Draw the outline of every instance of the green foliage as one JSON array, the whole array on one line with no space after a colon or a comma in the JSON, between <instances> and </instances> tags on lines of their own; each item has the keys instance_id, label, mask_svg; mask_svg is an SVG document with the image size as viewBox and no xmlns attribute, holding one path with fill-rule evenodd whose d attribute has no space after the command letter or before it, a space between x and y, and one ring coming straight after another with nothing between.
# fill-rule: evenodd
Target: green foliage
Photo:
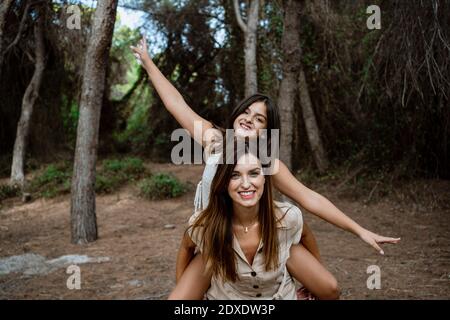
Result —
<instances>
[{"instance_id":1,"label":"green foliage","mask_svg":"<svg viewBox=\"0 0 450 320\"><path fill-rule=\"evenodd\" d=\"M186 192L186 186L180 182L177 178L170 174L164 173L159 173L154 175L149 178L144 179L139 183L139 187L141 196L151 200L174 198L180 196Z\"/></svg>"},{"instance_id":2,"label":"green foliage","mask_svg":"<svg viewBox=\"0 0 450 320\"><path fill-rule=\"evenodd\" d=\"M144 174L145 174L146 170L141 159L137 158L128 157L123 159L108 159L103 161L101 169L97 172L96 179L95 189L97 193L110 193L116 190L128 182L136 180Z\"/></svg>"},{"instance_id":3,"label":"green foliage","mask_svg":"<svg viewBox=\"0 0 450 320\"><path fill-rule=\"evenodd\" d=\"M62 105L61 114L64 131L66 132L70 141L74 142L76 138L76 134L78 121L79 117L79 106L77 102L69 99L66 95L62 95Z\"/></svg>"},{"instance_id":4,"label":"green foliage","mask_svg":"<svg viewBox=\"0 0 450 320\"><path fill-rule=\"evenodd\" d=\"M1 184L0 187L0 201L2 201L6 199L15 197L20 195L20 189L18 186L14 186L7 184Z\"/></svg>"},{"instance_id":5,"label":"green foliage","mask_svg":"<svg viewBox=\"0 0 450 320\"><path fill-rule=\"evenodd\" d=\"M95 189L97 193L110 193L115 191L125 184L131 181L135 181L145 174L146 170L141 159L130 157L120 159L108 159L103 161L96 174L96 178ZM50 198L69 193L71 189L71 184L72 166L67 162L60 164L51 164L41 173L34 177L30 184L30 191L42 197Z\"/></svg>"},{"instance_id":6,"label":"green foliage","mask_svg":"<svg viewBox=\"0 0 450 320\"><path fill-rule=\"evenodd\" d=\"M114 133L114 138L116 143L120 148L129 151L138 152L143 151L148 144L148 142L153 134L153 130L150 124L150 107L153 101L153 96L150 87L146 86L143 88L137 90L130 100L128 104L131 110L126 118L126 127L124 131Z\"/></svg>"},{"instance_id":7,"label":"green foliage","mask_svg":"<svg viewBox=\"0 0 450 320\"><path fill-rule=\"evenodd\" d=\"M102 194L101 193L107 194L105 193L110 193L118 189L122 184L122 180L120 177L113 175L105 175L100 173L96 175L95 189L96 193Z\"/></svg>"},{"instance_id":8,"label":"green foliage","mask_svg":"<svg viewBox=\"0 0 450 320\"><path fill-rule=\"evenodd\" d=\"M57 165L53 164L49 165L42 173L34 177L30 184L31 191L38 194L38 195L47 198L51 198L63 194L70 192L71 167L67 162Z\"/></svg>"},{"instance_id":9,"label":"green foliage","mask_svg":"<svg viewBox=\"0 0 450 320\"><path fill-rule=\"evenodd\" d=\"M104 172L109 172L113 174L120 173L128 175L138 175L144 172L145 169L143 165L143 161L139 158L129 157L130 158L125 158L121 160L117 159L105 160L103 164L103 168Z\"/></svg>"},{"instance_id":10,"label":"green foliage","mask_svg":"<svg viewBox=\"0 0 450 320\"><path fill-rule=\"evenodd\" d=\"M111 96L112 100L119 100L129 91L133 84L138 78L138 71L140 67L137 63L135 58L129 46L135 46L141 38L139 30L135 29L131 29L126 26L122 26L119 22L116 26L112 41L112 45L110 53L111 57L111 71L109 76L111 83Z\"/></svg>"}]
</instances>

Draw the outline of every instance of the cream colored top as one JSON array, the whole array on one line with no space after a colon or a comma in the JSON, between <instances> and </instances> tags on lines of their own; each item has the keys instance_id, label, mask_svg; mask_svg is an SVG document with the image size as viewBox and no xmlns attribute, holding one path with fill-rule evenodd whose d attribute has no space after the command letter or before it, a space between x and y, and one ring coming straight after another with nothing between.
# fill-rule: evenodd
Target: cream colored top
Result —
<instances>
[{"instance_id":1,"label":"cream colored top","mask_svg":"<svg viewBox=\"0 0 450 320\"><path fill-rule=\"evenodd\" d=\"M227 299L242 300L248 300L287 299L296 300L295 284L293 279L287 270L286 263L289 257L290 247L294 244L299 243L301 237L303 222L301 211L295 206L288 203L275 201L276 214L283 218L277 225L278 232L279 252L279 266L274 270L266 271L262 249L264 244L260 242L252 264L249 264L239 244L238 240L234 237L233 242L233 248L236 254L237 272L239 279L237 282L223 282L214 276L211 281L211 285L206 294L207 298L213 300L223 300ZM196 229L193 235L192 228L189 228L188 231L191 238L198 248L200 248L201 240L201 229ZM201 212L196 212L189 220L190 227Z\"/></svg>"}]
</instances>

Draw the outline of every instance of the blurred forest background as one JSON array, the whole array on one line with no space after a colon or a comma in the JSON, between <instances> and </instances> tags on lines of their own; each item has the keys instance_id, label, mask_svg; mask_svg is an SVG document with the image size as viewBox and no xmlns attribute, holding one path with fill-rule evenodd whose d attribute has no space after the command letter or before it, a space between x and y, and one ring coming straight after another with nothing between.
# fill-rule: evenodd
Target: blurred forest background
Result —
<instances>
[{"instance_id":1,"label":"blurred forest background","mask_svg":"<svg viewBox=\"0 0 450 320\"><path fill-rule=\"evenodd\" d=\"M79 250L74 244L86 244L97 239L96 211L102 233L99 241L83 249L86 254L110 256L117 264L104 264L102 273L92 267L83 274L91 279L83 297L165 298L173 284L172 270L181 230L171 231L177 225L183 226L191 213L195 184L201 178L201 168L169 165L172 146L170 135L180 125L171 117L130 49L145 34L153 61L199 115L221 126L238 102L250 92L258 91L270 95L280 107L282 124L281 157L303 182L322 193L370 229L408 238L402 250L391 249L396 259L382 269L394 276L377 298L449 297L449 267L450 125L450 0L330 0L111 0L97 1L21 0L0 0L0 256L34 252L53 257ZM364 257L369 249L343 244L337 228L328 229L313 221L319 239L325 239L324 258L344 288L343 298L367 298L364 275L349 278L366 267L358 263L379 263L372 257L347 263L355 255ZM0 277L0 297L79 297L54 283L65 283L65 272L39 278ZM381 28L369 28L373 23L371 4L381 7ZM116 8L136 16L133 26L125 23ZM0 276L8 262L0 261ZM99 122L98 145L94 140ZM127 281L133 291L125 291ZM178 198L167 203L160 199Z\"/></svg>"},{"instance_id":2,"label":"blurred forest background","mask_svg":"<svg viewBox=\"0 0 450 320\"><path fill-rule=\"evenodd\" d=\"M298 33L301 49L300 60L326 155L332 168L352 165L372 173L384 172L392 179L419 177L449 178L450 88L450 1L392 1L301 1ZM152 57L161 70L181 92L190 106L202 116L220 125L244 94L245 86L244 35L237 22L232 1L211 0L157 1L122 1L118 5L145 13L142 27L134 29L121 24L119 15L114 31L101 112L99 155L120 154L133 154L159 161L170 161L170 134L178 125L164 107L129 49L145 34L152 50ZM32 118L26 158L26 171L36 169L40 164L73 157L81 89L81 80L93 9L76 1L13 1L5 15L1 33L2 63L0 82L0 175L10 175L12 154L23 97L35 69L34 55L36 43L34 33L36 9L44 16L45 67ZM283 75L283 36L284 2L280 1L261 1L257 34L257 63L258 91L266 93L277 100ZM307 137L300 104L300 98L296 97L294 112L293 168L315 168L314 159ZM78 4L82 11L81 30L66 28L67 4ZM365 24L369 16L365 11L370 4L377 4L382 8L381 29L369 30Z\"/></svg>"}]
</instances>

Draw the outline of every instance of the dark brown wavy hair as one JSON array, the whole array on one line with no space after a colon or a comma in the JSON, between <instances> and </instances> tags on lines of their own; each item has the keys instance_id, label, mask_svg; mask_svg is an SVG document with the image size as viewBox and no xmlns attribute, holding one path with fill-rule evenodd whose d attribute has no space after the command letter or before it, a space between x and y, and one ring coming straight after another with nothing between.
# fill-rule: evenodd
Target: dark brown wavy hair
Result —
<instances>
[{"instance_id":1,"label":"dark brown wavy hair","mask_svg":"<svg viewBox=\"0 0 450 320\"><path fill-rule=\"evenodd\" d=\"M227 148L224 148L225 155L223 164L219 164L211 186L209 203L206 209L202 211L197 219L191 227L195 238L201 238L199 246L202 253L205 257L207 261L206 266L207 270L211 270L213 275L225 281L235 282L239 278L236 272L236 260L235 253L233 249L233 238L232 223L233 209L232 200L228 193L228 187L234 168L239 156L250 153L258 157L255 151L250 149L247 143L242 146L242 144L236 144L236 140L234 140L234 152L227 152ZM258 218L263 244L263 252L265 259L265 267L266 271L275 269L279 263L277 230L276 226L277 222L275 215L273 199L272 185L271 176L265 176L265 181L264 190L259 203L259 213Z\"/></svg>"}]
</instances>

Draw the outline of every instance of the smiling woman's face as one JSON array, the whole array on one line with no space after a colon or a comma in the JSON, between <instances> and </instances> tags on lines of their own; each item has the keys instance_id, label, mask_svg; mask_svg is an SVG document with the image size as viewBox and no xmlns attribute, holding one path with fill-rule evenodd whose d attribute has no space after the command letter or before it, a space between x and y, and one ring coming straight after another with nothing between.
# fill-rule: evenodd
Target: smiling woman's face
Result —
<instances>
[{"instance_id":1,"label":"smiling woman's face","mask_svg":"<svg viewBox=\"0 0 450 320\"><path fill-rule=\"evenodd\" d=\"M245 154L239 158L232 174L228 187L228 193L235 204L245 207L253 207L258 203L263 193L265 181L260 161L253 154Z\"/></svg>"},{"instance_id":2,"label":"smiling woman's face","mask_svg":"<svg viewBox=\"0 0 450 320\"><path fill-rule=\"evenodd\" d=\"M267 128L267 109L265 103L261 101L252 104L241 114L236 118L233 124L233 128L235 131L235 135L239 137L250 137L259 136L260 132L258 130Z\"/></svg>"}]
</instances>

